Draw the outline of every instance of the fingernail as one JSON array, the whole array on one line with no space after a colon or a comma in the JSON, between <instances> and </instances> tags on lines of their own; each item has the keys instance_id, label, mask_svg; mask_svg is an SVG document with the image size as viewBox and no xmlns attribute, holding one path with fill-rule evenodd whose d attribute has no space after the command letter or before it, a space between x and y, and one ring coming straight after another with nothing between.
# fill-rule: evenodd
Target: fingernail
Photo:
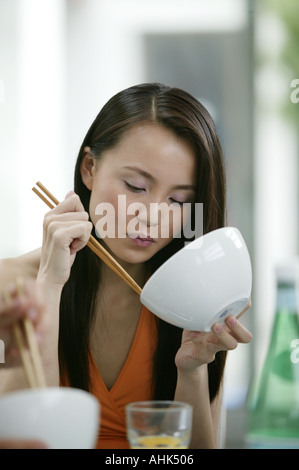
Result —
<instances>
[{"instance_id":1,"label":"fingernail","mask_svg":"<svg viewBox=\"0 0 299 470\"><path fill-rule=\"evenodd\" d=\"M235 327L234 326L236 325L237 321L235 317L230 317L232 318L229 318L228 322L229 326Z\"/></svg>"},{"instance_id":2,"label":"fingernail","mask_svg":"<svg viewBox=\"0 0 299 470\"><path fill-rule=\"evenodd\" d=\"M198 331L192 331L192 335L193 337L197 337L202 335L202 332Z\"/></svg>"},{"instance_id":3,"label":"fingernail","mask_svg":"<svg viewBox=\"0 0 299 470\"><path fill-rule=\"evenodd\" d=\"M220 324L218 323L217 322L214 326L214 328L213 328L216 333L219 334L222 332L222 328Z\"/></svg>"}]
</instances>

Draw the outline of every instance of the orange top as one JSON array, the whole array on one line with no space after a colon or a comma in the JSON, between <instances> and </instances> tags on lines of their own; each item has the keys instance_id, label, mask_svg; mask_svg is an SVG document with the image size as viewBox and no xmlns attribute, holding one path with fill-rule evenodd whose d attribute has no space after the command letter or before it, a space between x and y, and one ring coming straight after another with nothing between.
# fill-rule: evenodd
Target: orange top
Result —
<instances>
[{"instance_id":1,"label":"orange top","mask_svg":"<svg viewBox=\"0 0 299 470\"><path fill-rule=\"evenodd\" d=\"M100 403L101 410L100 425L97 445L96 449L125 449L130 447L126 438L126 425L125 408L126 404L136 401L149 400L152 398L151 386L152 384L152 373L153 355L156 347L157 339L157 330L155 316L143 305L135 337L132 344L129 354L123 367L117 379L112 388L108 390L92 357L90 363L91 393L97 397Z\"/></svg>"}]
</instances>

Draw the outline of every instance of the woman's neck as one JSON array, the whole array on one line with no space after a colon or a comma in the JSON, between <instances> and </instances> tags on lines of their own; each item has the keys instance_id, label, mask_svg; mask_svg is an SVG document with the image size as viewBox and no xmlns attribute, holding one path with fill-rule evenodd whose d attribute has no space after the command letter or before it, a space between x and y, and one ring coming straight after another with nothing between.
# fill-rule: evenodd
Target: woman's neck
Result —
<instances>
[{"instance_id":1,"label":"woman's neck","mask_svg":"<svg viewBox=\"0 0 299 470\"><path fill-rule=\"evenodd\" d=\"M117 291L132 291L132 289L126 282L104 263L102 263L101 272L101 281L105 287L109 286L113 287L113 290ZM142 289L144 285L146 280L147 273L147 269L145 263L135 264L126 263L119 260L117 260L125 270Z\"/></svg>"},{"instance_id":2,"label":"woman's neck","mask_svg":"<svg viewBox=\"0 0 299 470\"><path fill-rule=\"evenodd\" d=\"M118 321L120 321L123 314L129 322L128 314L134 317L140 313L141 304L139 295L120 277L105 264L101 262L101 284L98 308L98 313L103 319L108 315L111 322L113 318ZM142 289L146 279L147 273L146 264L131 264L121 262L122 266Z\"/></svg>"}]
</instances>

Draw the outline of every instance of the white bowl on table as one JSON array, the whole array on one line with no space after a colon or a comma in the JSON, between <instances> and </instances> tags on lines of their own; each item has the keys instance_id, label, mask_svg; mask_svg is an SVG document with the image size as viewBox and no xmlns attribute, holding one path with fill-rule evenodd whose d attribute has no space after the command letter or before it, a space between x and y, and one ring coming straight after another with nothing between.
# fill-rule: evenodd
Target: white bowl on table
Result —
<instances>
[{"instance_id":1,"label":"white bowl on table","mask_svg":"<svg viewBox=\"0 0 299 470\"><path fill-rule=\"evenodd\" d=\"M91 449L95 446L99 427L100 405L97 399L86 391L71 388L57 387L50 388L29 389L8 393L0 397L0 440L31 440L43 442L50 449Z\"/></svg>"},{"instance_id":2,"label":"white bowl on table","mask_svg":"<svg viewBox=\"0 0 299 470\"><path fill-rule=\"evenodd\" d=\"M239 230L233 227L224 227L208 233L188 244L164 263L147 281L141 293L141 303L163 320L181 328L197 331L209 331L211 327L216 321L223 324L228 315L238 316L249 303L252 285L252 274L250 258L246 244Z\"/></svg>"}]
</instances>

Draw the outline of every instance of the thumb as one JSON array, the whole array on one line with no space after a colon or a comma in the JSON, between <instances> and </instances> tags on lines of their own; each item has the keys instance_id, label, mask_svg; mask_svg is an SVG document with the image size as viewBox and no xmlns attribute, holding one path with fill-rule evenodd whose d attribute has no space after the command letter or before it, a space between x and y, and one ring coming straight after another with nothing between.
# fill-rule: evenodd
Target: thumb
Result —
<instances>
[{"instance_id":1,"label":"thumb","mask_svg":"<svg viewBox=\"0 0 299 470\"><path fill-rule=\"evenodd\" d=\"M65 199L69 198L70 197L76 193L72 190L70 191L66 194Z\"/></svg>"}]
</instances>

